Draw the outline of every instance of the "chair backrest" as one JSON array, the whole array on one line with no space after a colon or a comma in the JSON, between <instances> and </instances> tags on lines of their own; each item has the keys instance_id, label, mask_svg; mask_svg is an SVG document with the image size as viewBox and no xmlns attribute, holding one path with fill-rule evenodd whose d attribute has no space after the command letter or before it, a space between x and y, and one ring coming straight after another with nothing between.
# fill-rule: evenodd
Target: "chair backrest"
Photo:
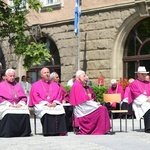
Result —
<instances>
[{"instance_id":1,"label":"chair backrest","mask_svg":"<svg viewBox=\"0 0 150 150\"><path fill-rule=\"evenodd\" d=\"M115 93L117 94L103 94L103 98L105 103L112 102L120 102L121 100L121 94L119 93Z\"/></svg>"}]
</instances>

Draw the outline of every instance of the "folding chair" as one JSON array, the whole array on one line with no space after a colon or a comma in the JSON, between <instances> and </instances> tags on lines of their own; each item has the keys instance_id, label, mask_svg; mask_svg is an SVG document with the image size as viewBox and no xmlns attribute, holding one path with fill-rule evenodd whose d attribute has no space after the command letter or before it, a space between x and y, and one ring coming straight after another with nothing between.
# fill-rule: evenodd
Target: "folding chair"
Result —
<instances>
[{"instance_id":1,"label":"folding chair","mask_svg":"<svg viewBox=\"0 0 150 150\"><path fill-rule=\"evenodd\" d=\"M120 103L121 101L121 94L117 93L118 94L103 94L103 98L105 103L112 102L116 102ZM113 133L113 114L118 114L116 113L120 114L124 113L125 115L125 130L127 133L127 116L128 110L121 110L121 106L119 110L110 110L111 116L112 131ZM120 133L122 130L122 119L120 116Z\"/></svg>"},{"instance_id":2,"label":"folding chair","mask_svg":"<svg viewBox=\"0 0 150 150\"><path fill-rule=\"evenodd\" d=\"M143 120L143 117L139 120L139 130L142 131L142 120ZM132 114L132 131L135 131L135 129L134 129L134 113ZM134 111L133 111L134 112Z\"/></svg>"}]
</instances>

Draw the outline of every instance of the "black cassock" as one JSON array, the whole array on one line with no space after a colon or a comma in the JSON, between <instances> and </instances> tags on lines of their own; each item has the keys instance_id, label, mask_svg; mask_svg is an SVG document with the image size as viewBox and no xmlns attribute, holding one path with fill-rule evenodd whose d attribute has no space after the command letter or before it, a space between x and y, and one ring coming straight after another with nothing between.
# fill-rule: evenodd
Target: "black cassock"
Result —
<instances>
[{"instance_id":1,"label":"black cassock","mask_svg":"<svg viewBox=\"0 0 150 150\"><path fill-rule=\"evenodd\" d=\"M0 137L21 137L30 136L31 133L30 118L29 114L6 114L2 119L1 121L0 119Z\"/></svg>"},{"instance_id":2,"label":"black cassock","mask_svg":"<svg viewBox=\"0 0 150 150\"><path fill-rule=\"evenodd\" d=\"M44 115L41 119L41 121L43 133L44 136L50 136L61 135L65 135L67 134L66 121L65 114L57 115L44 114Z\"/></svg>"}]
</instances>

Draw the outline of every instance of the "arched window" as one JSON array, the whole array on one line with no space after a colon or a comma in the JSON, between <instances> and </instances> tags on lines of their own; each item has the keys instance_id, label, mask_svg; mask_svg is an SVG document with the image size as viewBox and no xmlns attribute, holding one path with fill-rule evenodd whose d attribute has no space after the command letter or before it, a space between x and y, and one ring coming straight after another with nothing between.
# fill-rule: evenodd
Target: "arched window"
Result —
<instances>
[{"instance_id":1,"label":"arched window","mask_svg":"<svg viewBox=\"0 0 150 150\"><path fill-rule=\"evenodd\" d=\"M32 82L33 82L37 81L40 77L40 70L44 67L45 67L49 68L51 72L55 71L56 72L59 74L59 77L61 73L60 66L60 58L58 50L56 45L52 39L45 37L41 38L39 40L40 43L45 43L47 45L47 49L48 48L51 55L52 56L50 62L46 61L42 62L41 65L33 67L27 72L27 76L30 76L32 78Z\"/></svg>"},{"instance_id":2,"label":"arched window","mask_svg":"<svg viewBox=\"0 0 150 150\"><path fill-rule=\"evenodd\" d=\"M126 41L124 53L123 62L123 67L124 69L123 76L129 78L134 77L135 79L135 73L133 72L137 71L138 66L145 66L147 70L149 70L150 72L150 18L148 18L141 21L133 28L129 34L127 39Z\"/></svg>"},{"instance_id":3,"label":"arched window","mask_svg":"<svg viewBox=\"0 0 150 150\"><path fill-rule=\"evenodd\" d=\"M5 58L3 52L1 48L0 49L0 74L5 72L6 68Z\"/></svg>"}]
</instances>

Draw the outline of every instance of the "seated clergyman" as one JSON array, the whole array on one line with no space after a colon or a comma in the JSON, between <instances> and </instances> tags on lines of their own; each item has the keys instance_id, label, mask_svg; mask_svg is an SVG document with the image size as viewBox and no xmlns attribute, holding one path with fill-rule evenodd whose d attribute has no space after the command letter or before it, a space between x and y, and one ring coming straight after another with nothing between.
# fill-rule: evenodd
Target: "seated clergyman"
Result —
<instances>
[{"instance_id":1,"label":"seated clergyman","mask_svg":"<svg viewBox=\"0 0 150 150\"><path fill-rule=\"evenodd\" d=\"M30 136L31 131L30 122L30 117L28 108L26 104L27 100L27 98L21 85L15 81L15 70L11 69L7 69L5 74L6 76L6 80L0 83L0 137L17 137Z\"/></svg>"}]
</instances>

